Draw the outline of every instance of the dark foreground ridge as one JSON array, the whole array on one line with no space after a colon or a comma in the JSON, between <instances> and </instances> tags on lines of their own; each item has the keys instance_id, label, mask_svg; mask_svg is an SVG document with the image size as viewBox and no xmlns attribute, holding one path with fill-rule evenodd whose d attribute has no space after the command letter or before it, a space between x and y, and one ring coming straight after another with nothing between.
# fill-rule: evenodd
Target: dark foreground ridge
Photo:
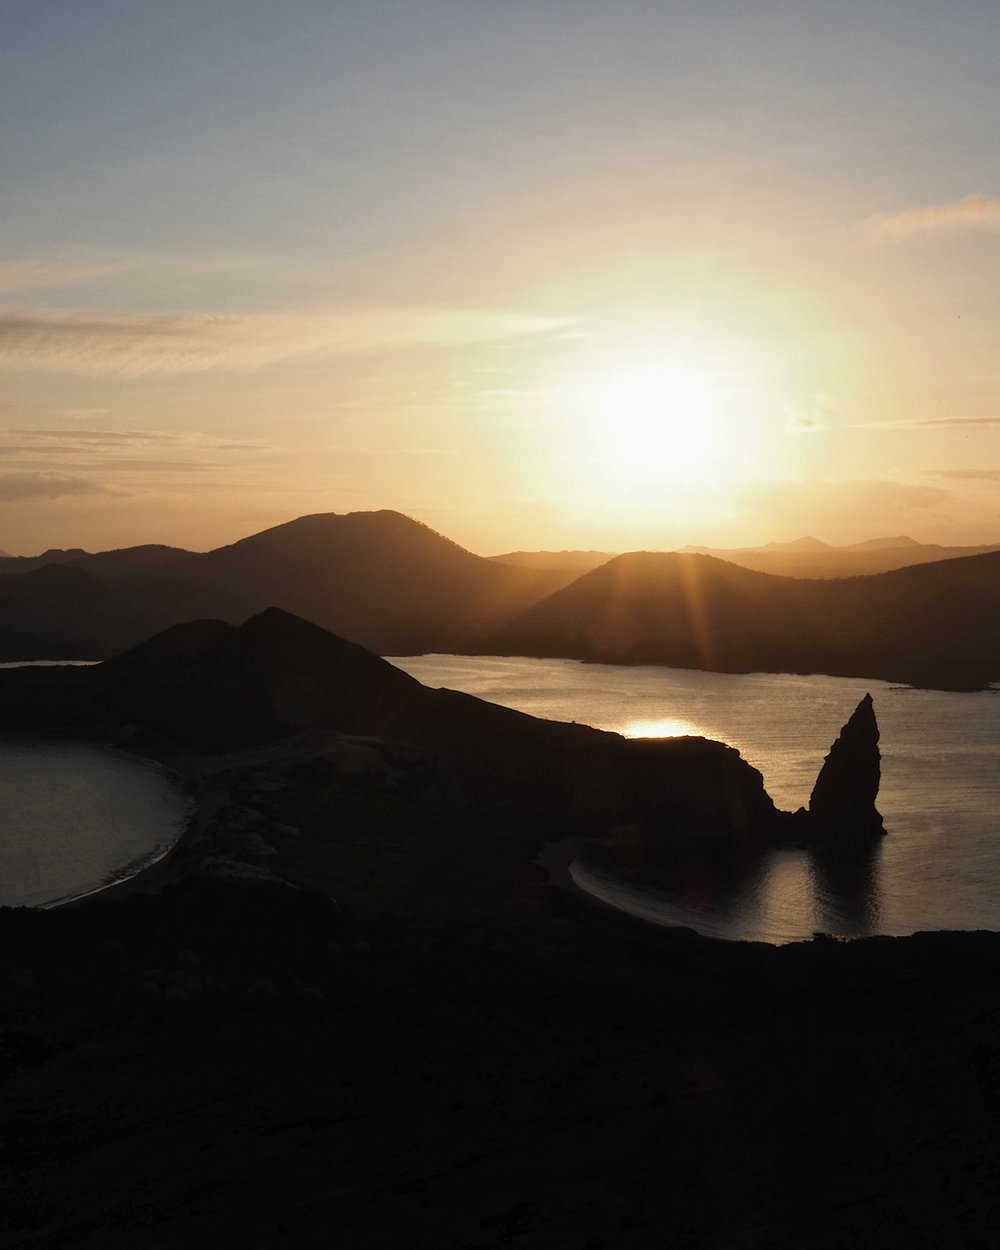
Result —
<instances>
[{"instance_id":1,"label":"dark foreground ridge","mask_svg":"<svg viewBox=\"0 0 1000 1250\"><path fill-rule=\"evenodd\" d=\"M550 883L534 861L542 842L581 832L636 853L659 854L694 833L720 855L782 835L797 818L776 813L756 773L732 749L699 739L633 743L580 726L545 723L447 691L430 691L368 653L284 613L267 612L239 627L204 621L170 631L97 669L0 675L5 727L58 722L163 758L188 777L199 813L173 862L129 891L51 912L0 911L0 1119L4 1125L0 1246L51 1247L473 1247L791 1247L989 1245L1000 1213L995 1184L1000 1103L1000 938L992 934L948 934L842 943L827 939L780 948L712 942L685 930L657 931L589 911ZM861 738L871 714L864 700L841 737Z\"/></svg>"}]
</instances>

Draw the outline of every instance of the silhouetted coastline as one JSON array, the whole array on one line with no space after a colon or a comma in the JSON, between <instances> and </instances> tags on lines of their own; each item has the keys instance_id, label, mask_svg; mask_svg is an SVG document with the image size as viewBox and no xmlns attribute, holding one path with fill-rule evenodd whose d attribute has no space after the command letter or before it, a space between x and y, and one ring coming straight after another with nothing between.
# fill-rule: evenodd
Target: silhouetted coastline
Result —
<instances>
[{"instance_id":1,"label":"silhouetted coastline","mask_svg":"<svg viewBox=\"0 0 1000 1250\"><path fill-rule=\"evenodd\" d=\"M284 613L269 612L239 628L206 622L172 631L98 669L0 673L0 705L9 722L31 708L169 760L185 774L199 806L190 831L169 862L125 889L56 912L0 911L4 1075L0 1107L9 1135L4 1233L14 1245L353 1245L551 1245L837 1246L862 1226L919 1247L972 1238L991 1223L1000 1070L995 1015L1000 935L957 934L768 946L719 942L584 907L535 864L538 849L568 828L669 849L672 834L702 818L706 852L767 844L796 818L775 812L758 775L729 748L699 739L633 743L584 727L543 722L446 691L428 691L379 659Z\"/></svg>"}]
</instances>

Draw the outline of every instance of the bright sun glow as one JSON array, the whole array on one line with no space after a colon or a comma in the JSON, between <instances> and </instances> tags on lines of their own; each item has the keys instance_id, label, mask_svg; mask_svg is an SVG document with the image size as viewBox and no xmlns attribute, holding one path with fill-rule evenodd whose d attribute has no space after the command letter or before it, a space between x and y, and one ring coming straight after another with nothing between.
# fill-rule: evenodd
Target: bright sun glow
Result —
<instances>
[{"instance_id":1,"label":"bright sun glow","mask_svg":"<svg viewBox=\"0 0 1000 1250\"><path fill-rule=\"evenodd\" d=\"M696 366L674 362L637 365L611 369L592 379L583 396L590 420L595 452L605 468L636 481L678 481L710 475L723 449L721 394L717 379Z\"/></svg>"}]
</instances>

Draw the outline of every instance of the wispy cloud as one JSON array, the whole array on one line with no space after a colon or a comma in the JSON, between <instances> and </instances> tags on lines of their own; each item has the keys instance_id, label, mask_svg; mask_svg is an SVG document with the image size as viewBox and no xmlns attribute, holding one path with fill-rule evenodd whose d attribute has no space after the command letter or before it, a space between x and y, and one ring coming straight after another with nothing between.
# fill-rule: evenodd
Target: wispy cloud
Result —
<instances>
[{"instance_id":1,"label":"wispy cloud","mask_svg":"<svg viewBox=\"0 0 1000 1250\"><path fill-rule=\"evenodd\" d=\"M6 435L34 444L67 442L75 444L97 443L112 446L123 445L127 446L170 443L190 445L215 450L234 450L257 451L273 449L273 444L260 440L233 440L221 439L217 436L197 431L58 429L24 429L14 428L4 431Z\"/></svg>"},{"instance_id":2,"label":"wispy cloud","mask_svg":"<svg viewBox=\"0 0 1000 1250\"><path fill-rule=\"evenodd\" d=\"M42 370L89 374L170 374L259 367L285 360L388 349L443 347L549 333L566 324L560 320L501 311L390 308L318 313L232 316L208 314L78 315L37 312L0 314L0 365L10 369Z\"/></svg>"},{"instance_id":3,"label":"wispy cloud","mask_svg":"<svg viewBox=\"0 0 1000 1250\"><path fill-rule=\"evenodd\" d=\"M850 423L843 428L860 429L896 429L933 428L991 428L1000 427L1000 415L991 415L987 416L958 416L934 418L920 418L897 420L885 420Z\"/></svg>"},{"instance_id":4,"label":"wispy cloud","mask_svg":"<svg viewBox=\"0 0 1000 1250\"><path fill-rule=\"evenodd\" d=\"M69 430L59 429L14 429L7 430L7 434L34 442L58 442L66 440L76 443L100 443L108 445L188 441L193 437L177 432L123 430L125 431L78 429Z\"/></svg>"},{"instance_id":5,"label":"wispy cloud","mask_svg":"<svg viewBox=\"0 0 1000 1250\"><path fill-rule=\"evenodd\" d=\"M995 482L1000 481L1000 469L954 469L950 470L930 470L926 476L947 480L979 482Z\"/></svg>"},{"instance_id":6,"label":"wispy cloud","mask_svg":"<svg viewBox=\"0 0 1000 1250\"><path fill-rule=\"evenodd\" d=\"M91 420L109 415L109 410L102 408L66 408L62 409L48 409L49 415L74 420Z\"/></svg>"},{"instance_id":7,"label":"wispy cloud","mask_svg":"<svg viewBox=\"0 0 1000 1250\"><path fill-rule=\"evenodd\" d=\"M22 291L83 281L125 271L135 263L130 259L118 256L88 256L78 257L54 256L33 258L0 259L0 292Z\"/></svg>"},{"instance_id":8,"label":"wispy cloud","mask_svg":"<svg viewBox=\"0 0 1000 1250\"><path fill-rule=\"evenodd\" d=\"M6 465L23 475L27 471L42 474L42 481L66 479L68 472L97 473L103 477L125 474L131 485L135 484L132 474L150 472L163 473L213 470L219 472L248 465L247 456L274 450L274 445L262 440L229 440L199 431L192 432L74 429L10 429L0 432L0 453Z\"/></svg>"},{"instance_id":9,"label":"wispy cloud","mask_svg":"<svg viewBox=\"0 0 1000 1250\"><path fill-rule=\"evenodd\" d=\"M954 202L916 207L894 214L872 217L863 224L864 233L872 240L902 240L918 233L961 227L978 227L1000 229L1000 197L973 194Z\"/></svg>"},{"instance_id":10,"label":"wispy cloud","mask_svg":"<svg viewBox=\"0 0 1000 1250\"><path fill-rule=\"evenodd\" d=\"M1000 414L991 416L971 417L951 417L920 419L912 421L908 424L917 427L980 427L984 428L1000 426Z\"/></svg>"},{"instance_id":11,"label":"wispy cloud","mask_svg":"<svg viewBox=\"0 0 1000 1250\"><path fill-rule=\"evenodd\" d=\"M68 496L87 495L117 496L127 494L125 491L75 476L52 472L36 471L0 474L0 503L17 502L40 499L55 499Z\"/></svg>"}]
</instances>

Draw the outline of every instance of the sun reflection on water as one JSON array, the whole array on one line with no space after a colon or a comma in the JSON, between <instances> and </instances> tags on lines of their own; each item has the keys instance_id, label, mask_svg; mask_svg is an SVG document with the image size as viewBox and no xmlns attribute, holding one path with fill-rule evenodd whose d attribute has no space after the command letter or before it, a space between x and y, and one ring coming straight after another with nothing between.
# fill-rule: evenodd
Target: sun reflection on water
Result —
<instances>
[{"instance_id":1,"label":"sun reflection on water","mask_svg":"<svg viewBox=\"0 0 1000 1250\"><path fill-rule=\"evenodd\" d=\"M618 731L626 738L668 738L688 736L705 736L705 731L690 721L678 718L661 718L650 720L634 720L623 725Z\"/></svg>"}]
</instances>

